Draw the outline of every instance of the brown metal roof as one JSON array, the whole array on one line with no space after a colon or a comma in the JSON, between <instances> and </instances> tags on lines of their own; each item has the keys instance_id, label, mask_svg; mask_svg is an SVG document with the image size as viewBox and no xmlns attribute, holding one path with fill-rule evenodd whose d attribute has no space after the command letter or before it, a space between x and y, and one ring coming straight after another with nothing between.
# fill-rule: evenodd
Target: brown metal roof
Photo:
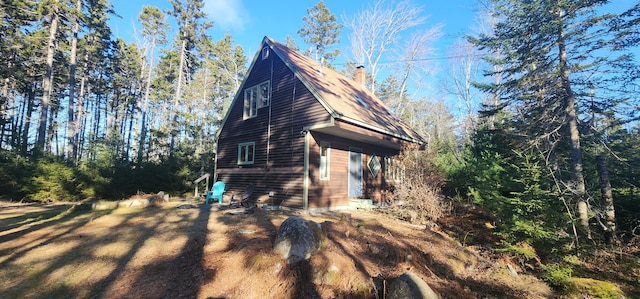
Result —
<instances>
[{"instance_id":1,"label":"brown metal roof","mask_svg":"<svg viewBox=\"0 0 640 299\"><path fill-rule=\"evenodd\" d=\"M305 56L265 36L263 42L270 46L274 51L289 67L332 115L335 119L347 122L405 140L421 144L425 143L421 136L401 120L380 100L367 89L354 81L338 72L326 67L322 67L312 59Z\"/></svg>"}]
</instances>

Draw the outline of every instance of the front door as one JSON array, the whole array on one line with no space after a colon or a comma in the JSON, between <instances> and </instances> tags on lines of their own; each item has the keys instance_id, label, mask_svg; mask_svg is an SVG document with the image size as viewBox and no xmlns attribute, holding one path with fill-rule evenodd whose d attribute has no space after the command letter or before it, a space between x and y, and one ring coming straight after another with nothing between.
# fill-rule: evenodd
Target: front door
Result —
<instances>
[{"instance_id":1,"label":"front door","mask_svg":"<svg viewBox=\"0 0 640 299\"><path fill-rule=\"evenodd\" d=\"M362 196L363 192L363 177L362 150L357 148L349 148L349 175L348 186L349 190L348 194L352 197L358 197Z\"/></svg>"}]
</instances>

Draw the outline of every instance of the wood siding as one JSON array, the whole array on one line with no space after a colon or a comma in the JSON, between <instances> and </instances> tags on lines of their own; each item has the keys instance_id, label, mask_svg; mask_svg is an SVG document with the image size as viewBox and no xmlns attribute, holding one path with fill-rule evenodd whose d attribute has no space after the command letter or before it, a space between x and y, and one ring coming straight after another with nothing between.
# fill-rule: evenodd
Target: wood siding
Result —
<instances>
[{"instance_id":1,"label":"wood siding","mask_svg":"<svg viewBox=\"0 0 640 299\"><path fill-rule=\"evenodd\" d=\"M398 150L378 146L321 133L313 132L310 146L309 169L309 208L344 206L349 206L349 200L356 198L348 196L349 156L350 148L357 148L362 150L363 174L363 194L360 198L371 199L375 202L386 201L385 191L390 191L393 185L384 179L384 157L398 155ZM330 180L320 180L319 176L320 154L320 142L330 142ZM374 154L382 166L374 178L367 164Z\"/></svg>"},{"instance_id":2,"label":"wood siding","mask_svg":"<svg viewBox=\"0 0 640 299\"><path fill-rule=\"evenodd\" d=\"M258 55L243 85L231 107L220 133L218 140L217 173L219 179L227 184L227 198L234 194L238 196L243 193L248 183L255 186L252 198L294 208L302 208L303 199L304 137L301 133L304 127L330 122L331 117L311 93L275 53L271 53L265 61ZM267 80L271 81L271 93L270 106L259 108L256 117L243 120L244 90ZM238 144L245 142L255 142L255 150L254 165L237 165ZM274 195L269 197L270 191Z\"/></svg>"}]
</instances>

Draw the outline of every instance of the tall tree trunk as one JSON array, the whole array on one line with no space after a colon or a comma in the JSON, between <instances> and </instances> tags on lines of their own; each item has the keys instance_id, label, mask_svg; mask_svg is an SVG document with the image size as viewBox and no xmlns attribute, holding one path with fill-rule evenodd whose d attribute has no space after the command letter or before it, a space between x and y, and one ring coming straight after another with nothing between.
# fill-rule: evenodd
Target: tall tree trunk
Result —
<instances>
[{"instance_id":1,"label":"tall tree trunk","mask_svg":"<svg viewBox=\"0 0 640 299\"><path fill-rule=\"evenodd\" d=\"M95 97L95 103L93 108L94 110L93 115L94 115L93 119L92 128L93 139L97 138L99 131L102 114L101 113L101 100L100 96L96 94Z\"/></svg>"},{"instance_id":2,"label":"tall tree trunk","mask_svg":"<svg viewBox=\"0 0 640 299\"><path fill-rule=\"evenodd\" d=\"M77 111L78 119L77 117L78 128L85 128L86 122L86 118L85 113L86 109L85 96L86 74L83 74L80 84L80 90L78 98L77 107ZM81 160L83 156L83 151L84 135L85 129L81 130L77 130L74 138L76 141L77 150L76 148L77 160ZM85 67L87 64L86 59L85 61Z\"/></svg>"},{"instance_id":3,"label":"tall tree trunk","mask_svg":"<svg viewBox=\"0 0 640 299\"><path fill-rule=\"evenodd\" d=\"M53 67L56 36L59 18L55 8L51 8L50 17L51 22L47 45L46 68L43 80L43 94L40 106L40 111L36 145L39 150L44 151L47 131L47 122L51 100L51 96L53 88Z\"/></svg>"},{"instance_id":4,"label":"tall tree trunk","mask_svg":"<svg viewBox=\"0 0 640 299\"><path fill-rule=\"evenodd\" d=\"M128 126L127 130L125 148L125 152L127 159L133 160L133 153L131 153L132 149L132 147L131 147L134 130L135 106L131 106L131 109L127 111L128 119Z\"/></svg>"},{"instance_id":5,"label":"tall tree trunk","mask_svg":"<svg viewBox=\"0 0 640 299\"><path fill-rule=\"evenodd\" d=\"M146 120L149 102L154 62L154 55L156 40L154 35L151 42L149 54L149 68L147 74L146 82L145 91L140 122L140 138L138 148L138 153L137 158L138 164L142 162L143 155L147 129L146 126ZM182 64L182 58L181 61Z\"/></svg>"},{"instance_id":6,"label":"tall tree trunk","mask_svg":"<svg viewBox=\"0 0 640 299\"><path fill-rule=\"evenodd\" d=\"M8 77L3 80L2 88L0 92L0 148L3 148L3 143L5 139L4 133L7 129L6 126L15 122L14 118L11 114L15 114L15 108L10 108L9 103L9 83L10 79ZM11 70L11 62L7 62L8 66L7 69ZM15 126L11 126L13 131L15 131ZM9 143L11 144L11 140Z\"/></svg>"},{"instance_id":7,"label":"tall tree trunk","mask_svg":"<svg viewBox=\"0 0 640 299\"><path fill-rule=\"evenodd\" d=\"M46 136L46 141L45 146L50 149L48 150L50 153L54 153L56 156L60 155L58 144L53 142L54 140L58 141L58 132L57 127L58 125L56 121L59 111L58 107L53 106L56 109L50 109L48 124Z\"/></svg>"},{"instance_id":8,"label":"tall tree trunk","mask_svg":"<svg viewBox=\"0 0 640 299\"><path fill-rule=\"evenodd\" d=\"M35 97L36 87L37 83L31 83L31 87L28 92L27 104L25 120L24 125L22 128L22 133L20 149L22 156L26 155L28 150L28 144L29 132L31 124L31 121L34 109Z\"/></svg>"},{"instance_id":9,"label":"tall tree trunk","mask_svg":"<svg viewBox=\"0 0 640 299\"><path fill-rule=\"evenodd\" d=\"M563 102L566 116L566 122L568 129L568 133L570 149L571 179L570 187L577 201L577 216L579 220L579 225L588 238L590 238L590 231L588 225L588 206L586 196L586 191L585 182L583 174L583 165L577 114L575 106L575 102L576 98L571 86L569 79L570 72L567 60L567 55L565 41L564 25L562 21L564 17L564 12L561 8L559 12L558 39L558 49L561 84Z\"/></svg>"},{"instance_id":10,"label":"tall tree trunk","mask_svg":"<svg viewBox=\"0 0 640 299\"><path fill-rule=\"evenodd\" d=\"M25 118L27 102L28 96L25 94L21 96L23 101L20 101L16 95L15 100L15 106L20 107L16 109L18 116L14 120L12 127L12 138L11 145L13 149L17 150L20 148L21 140L20 135L21 137L22 128Z\"/></svg>"},{"instance_id":11,"label":"tall tree trunk","mask_svg":"<svg viewBox=\"0 0 640 299\"><path fill-rule=\"evenodd\" d=\"M83 69L86 70L82 72L82 76L80 82L80 88L77 99L75 112L77 116L75 122L76 122L75 127L76 128L75 133L73 137L74 143L74 151L76 155L76 160L81 160L82 156L82 146L84 138L84 130L86 122L86 118L85 114L86 108L85 100L87 76L86 71L88 69L89 53L87 50L84 54Z\"/></svg>"},{"instance_id":12,"label":"tall tree trunk","mask_svg":"<svg viewBox=\"0 0 640 299\"><path fill-rule=\"evenodd\" d=\"M77 148L75 137L76 137L77 125L75 119L75 93L76 77L77 49L78 33L80 29L79 16L82 10L82 0L76 0L76 4L77 14L74 18L73 31L73 37L71 42L70 57L69 91L69 102L67 108L67 137L68 141L67 146L67 158L73 161L77 158L76 148Z\"/></svg>"},{"instance_id":13,"label":"tall tree trunk","mask_svg":"<svg viewBox=\"0 0 640 299\"><path fill-rule=\"evenodd\" d=\"M596 162L597 170L599 178L599 182L602 194L603 199L605 204L605 231L606 231L605 235L607 243L615 242L616 234L616 221L615 210L612 192L612 188L610 183L608 169L604 155L596 155Z\"/></svg>"},{"instance_id":14,"label":"tall tree trunk","mask_svg":"<svg viewBox=\"0 0 640 299\"><path fill-rule=\"evenodd\" d=\"M175 140L177 137L179 129L178 120L178 115L179 105L184 77L184 68L186 52L186 40L183 40L182 43L180 59L178 74L178 80L176 90L176 94L174 104L173 119L171 128L175 128L170 132L171 139L170 142L169 155L172 157L175 145Z\"/></svg>"}]
</instances>

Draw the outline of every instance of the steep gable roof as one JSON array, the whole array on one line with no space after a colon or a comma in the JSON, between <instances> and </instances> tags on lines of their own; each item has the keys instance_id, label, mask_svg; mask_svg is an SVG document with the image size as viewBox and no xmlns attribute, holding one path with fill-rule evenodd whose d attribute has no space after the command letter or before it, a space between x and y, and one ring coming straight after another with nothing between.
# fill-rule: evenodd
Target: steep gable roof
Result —
<instances>
[{"instance_id":1,"label":"steep gable roof","mask_svg":"<svg viewBox=\"0 0 640 299\"><path fill-rule=\"evenodd\" d=\"M273 50L316 97L334 118L408 141L420 144L425 143L422 137L393 113L384 103L363 86L338 72L326 67L322 67L312 59L305 56L265 36L262 43L267 45Z\"/></svg>"}]
</instances>

